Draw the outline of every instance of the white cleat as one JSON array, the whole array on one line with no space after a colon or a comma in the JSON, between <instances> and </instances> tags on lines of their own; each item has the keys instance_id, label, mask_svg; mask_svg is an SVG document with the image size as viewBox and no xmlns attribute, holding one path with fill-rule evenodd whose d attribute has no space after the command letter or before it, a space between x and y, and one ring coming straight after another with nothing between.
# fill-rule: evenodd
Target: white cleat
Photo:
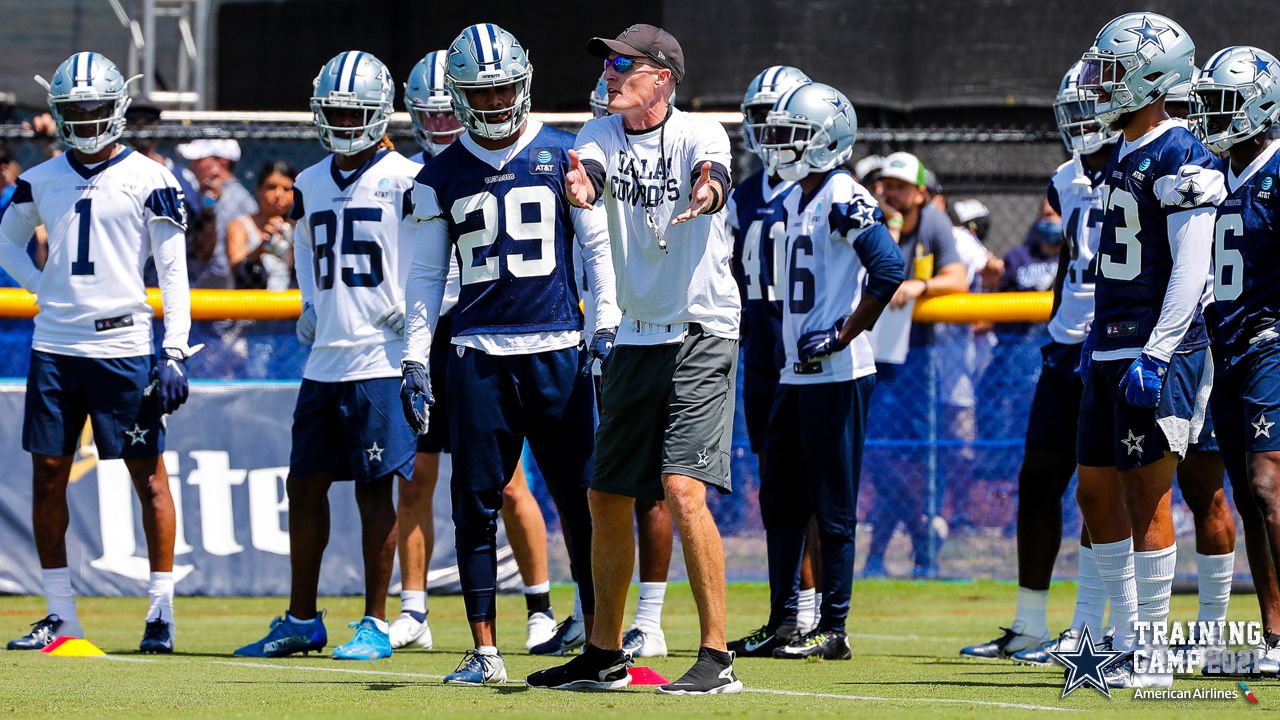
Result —
<instances>
[{"instance_id":1,"label":"white cleat","mask_svg":"<svg viewBox=\"0 0 1280 720\"><path fill-rule=\"evenodd\" d=\"M1147 688L1168 689L1173 687L1173 673L1142 673L1136 672L1134 664L1134 656L1130 654L1122 660L1117 661L1105 674L1106 684L1112 689L1132 689Z\"/></svg>"},{"instance_id":2,"label":"white cleat","mask_svg":"<svg viewBox=\"0 0 1280 720\"><path fill-rule=\"evenodd\" d=\"M406 612L402 612L391 624L389 634L392 649L401 649L412 645L424 649L431 649L433 642L428 622L420 622Z\"/></svg>"},{"instance_id":3,"label":"white cleat","mask_svg":"<svg viewBox=\"0 0 1280 720\"><path fill-rule=\"evenodd\" d=\"M642 628L637 625L633 625L624 636L622 642L622 649L634 658L667 657L668 651L665 636L661 629Z\"/></svg>"},{"instance_id":4,"label":"white cleat","mask_svg":"<svg viewBox=\"0 0 1280 720\"><path fill-rule=\"evenodd\" d=\"M534 612L527 617L527 638L525 646L526 651L551 640L556 630L556 622L552 615L542 612Z\"/></svg>"}]
</instances>

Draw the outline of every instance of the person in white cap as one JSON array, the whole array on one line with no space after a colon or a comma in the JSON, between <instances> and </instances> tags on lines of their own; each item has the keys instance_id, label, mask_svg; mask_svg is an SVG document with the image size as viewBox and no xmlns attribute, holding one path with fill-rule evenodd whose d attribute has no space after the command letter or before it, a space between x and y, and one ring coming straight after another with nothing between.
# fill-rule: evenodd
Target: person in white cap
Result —
<instances>
[{"instance_id":1,"label":"person in white cap","mask_svg":"<svg viewBox=\"0 0 1280 720\"><path fill-rule=\"evenodd\" d=\"M190 250L189 269L193 287L216 288L229 288L233 286L231 269L226 254L226 229L234 219L257 211L257 202L251 193L236 179L233 170L241 155L239 144L235 139L199 139L177 146L177 152L188 164L198 183L199 196L194 200L199 212L192 218L194 245Z\"/></svg>"}]
</instances>

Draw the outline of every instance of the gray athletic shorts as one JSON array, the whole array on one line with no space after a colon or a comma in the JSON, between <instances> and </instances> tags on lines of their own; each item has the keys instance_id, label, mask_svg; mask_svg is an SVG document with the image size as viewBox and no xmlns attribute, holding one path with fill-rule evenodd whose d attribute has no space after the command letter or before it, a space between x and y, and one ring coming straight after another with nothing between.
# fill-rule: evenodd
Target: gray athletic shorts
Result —
<instances>
[{"instance_id":1,"label":"gray athletic shorts","mask_svg":"<svg viewBox=\"0 0 1280 720\"><path fill-rule=\"evenodd\" d=\"M650 346L616 345L602 367L601 418L596 437L594 477L590 486L595 490L647 500L664 498L661 475L678 474L695 478L726 494L731 492L730 467L738 342L704 333L700 325L691 324L684 342Z\"/></svg>"}]
</instances>

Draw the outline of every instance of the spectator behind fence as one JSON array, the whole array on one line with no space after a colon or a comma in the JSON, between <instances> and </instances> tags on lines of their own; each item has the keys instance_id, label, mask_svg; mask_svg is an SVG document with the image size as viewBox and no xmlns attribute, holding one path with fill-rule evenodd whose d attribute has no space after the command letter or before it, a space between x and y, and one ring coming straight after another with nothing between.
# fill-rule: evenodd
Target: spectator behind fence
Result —
<instances>
[{"instance_id":1,"label":"spectator behind fence","mask_svg":"<svg viewBox=\"0 0 1280 720\"><path fill-rule=\"evenodd\" d=\"M292 267L293 224L286 217L294 202L293 184L298 172L285 161L273 161L265 164L257 175L257 212L237 217L228 227L225 244L227 264L232 273L235 288L246 289L286 290L293 284Z\"/></svg>"},{"instance_id":2,"label":"spectator behind fence","mask_svg":"<svg viewBox=\"0 0 1280 720\"><path fill-rule=\"evenodd\" d=\"M176 166L173 159L160 153L157 148L156 138L146 136L147 131L157 125L161 118L161 108L142 97L131 102L125 113L126 126L130 146L136 151L161 164L173 173L184 196L184 202L189 220L193 219L199 211L196 175L188 168Z\"/></svg>"},{"instance_id":3,"label":"spectator behind fence","mask_svg":"<svg viewBox=\"0 0 1280 720\"><path fill-rule=\"evenodd\" d=\"M16 181L22 170L22 166L4 151L0 151L0 216L1 218L12 200L16 187ZM47 256L47 242L45 229L43 225L37 227L27 247L27 251L37 268L43 269ZM0 287L7 287L14 288L21 285L0 267Z\"/></svg>"},{"instance_id":4,"label":"spectator behind fence","mask_svg":"<svg viewBox=\"0 0 1280 720\"><path fill-rule=\"evenodd\" d=\"M188 221L195 227L194 238L188 249L189 253L188 265L193 287L210 288L228 288L233 287L231 269L227 262L226 243L227 228L234 218L258 212L258 204L250 193L234 176L233 169L241 157L240 146L235 139L200 139L177 146L177 153L186 161L198 184L197 212Z\"/></svg>"},{"instance_id":5,"label":"spectator behind fence","mask_svg":"<svg viewBox=\"0 0 1280 720\"><path fill-rule=\"evenodd\" d=\"M1060 252L1064 238L1063 230L1060 216L1053 209L1045 199L1041 205L1039 217L1028 230L1023 244L1012 249L1005 258L1005 270L999 287L1000 291L1047 291L1052 289L1058 269Z\"/></svg>"},{"instance_id":6,"label":"spectator behind fence","mask_svg":"<svg viewBox=\"0 0 1280 720\"><path fill-rule=\"evenodd\" d=\"M936 394L931 390L941 364L935 364L932 327L914 326L911 333L910 349L905 365L877 364L878 377L886 386L884 395L878 394L872 406L872 432L883 438L913 442L908 452L891 451L892 457L883 460L897 471L870 475L867 479L876 492L876 500L867 518L872 525L872 539L863 573L867 576L885 575L884 556L895 529L903 522L912 540L916 576L928 576L937 570L928 540L928 532L944 480L937 478L932 508L925 505L929 495L926 459L938 430L932 421L945 425L941 434L948 435L940 405L952 389L938 381ZM884 158L875 187L888 226L900 228L899 245L907 265L908 279L900 286L890 305L899 308L922 298L968 291L966 266L956 249L952 223L945 213L929 203L926 169L919 159L910 153L898 152Z\"/></svg>"}]
</instances>

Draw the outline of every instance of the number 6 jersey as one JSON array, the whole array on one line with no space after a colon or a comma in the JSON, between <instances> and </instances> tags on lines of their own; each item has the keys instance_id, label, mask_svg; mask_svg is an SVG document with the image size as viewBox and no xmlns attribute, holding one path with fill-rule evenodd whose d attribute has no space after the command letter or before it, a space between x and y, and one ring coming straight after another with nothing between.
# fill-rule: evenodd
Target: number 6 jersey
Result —
<instances>
[{"instance_id":1,"label":"number 6 jersey","mask_svg":"<svg viewBox=\"0 0 1280 720\"><path fill-rule=\"evenodd\" d=\"M1166 120L1132 143L1121 139L1107 166L1102 188L1105 213L1099 242L1093 331L1095 360L1133 359L1144 351L1166 361L1175 350L1191 350L1206 347L1208 340L1199 304L1208 280L1214 209L1225 197L1224 180L1213 155L1179 120Z\"/></svg>"},{"instance_id":2,"label":"number 6 jersey","mask_svg":"<svg viewBox=\"0 0 1280 720\"><path fill-rule=\"evenodd\" d=\"M315 338L302 377L325 383L400 376L403 337L384 326L375 326L373 322L393 306L403 304L403 291L412 257L416 229L412 219L413 179L422 167L394 151L380 150L363 166L347 174L339 170L332 155L302 171L295 182L294 206L291 215L297 222L295 233L295 265L303 301L314 304L317 320Z\"/></svg>"}]
</instances>

